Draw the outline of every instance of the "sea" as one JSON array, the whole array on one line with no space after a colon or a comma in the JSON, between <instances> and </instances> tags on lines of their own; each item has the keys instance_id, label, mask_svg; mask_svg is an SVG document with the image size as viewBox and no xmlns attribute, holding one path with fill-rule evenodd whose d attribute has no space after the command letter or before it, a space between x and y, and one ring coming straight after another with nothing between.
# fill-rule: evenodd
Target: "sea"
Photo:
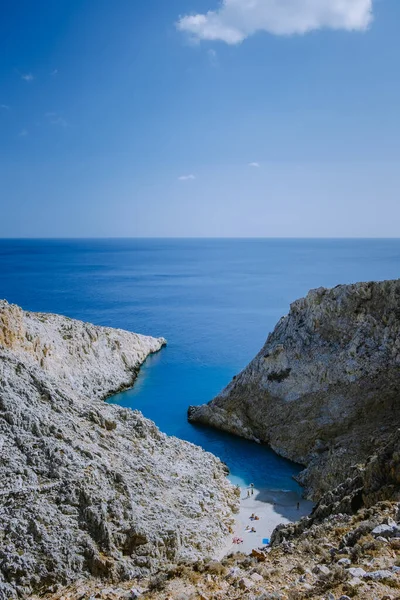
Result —
<instances>
[{"instance_id":1,"label":"sea","mask_svg":"<svg viewBox=\"0 0 400 600\"><path fill-rule=\"evenodd\" d=\"M198 445L220 457L229 467L231 480L242 487L250 484L270 490L300 493L300 488L293 478L301 470L300 466L278 456L267 447L208 428L189 424L187 420L187 406L208 402L254 357L279 319L288 312L291 302L307 293L309 289L359 281L392 279L400 277L400 239L23 239L1 239L0 244L0 296L29 310L58 313L98 324L166 338L168 346L146 361L133 388L112 398L112 402L140 411L155 422L162 431Z\"/></svg>"}]
</instances>

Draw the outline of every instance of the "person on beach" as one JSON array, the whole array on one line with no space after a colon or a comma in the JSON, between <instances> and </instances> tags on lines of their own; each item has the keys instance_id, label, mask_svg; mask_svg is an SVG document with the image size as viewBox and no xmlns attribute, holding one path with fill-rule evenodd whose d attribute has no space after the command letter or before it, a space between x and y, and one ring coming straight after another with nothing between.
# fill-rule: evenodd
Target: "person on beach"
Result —
<instances>
[{"instance_id":1,"label":"person on beach","mask_svg":"<svg viewBox=\"0 0 400 600\"><path fill-rule=\"evenodd\" d=\"M250 496L250 490L247 490L247 498L251 497Z\"/></svg>"},{"instance_id":2,"label":"person on beach","mask_svg":"<svg viewBox=\"0 0 400 600\"><path fill-rule=\"evenodd\" d=\"M300 504L301 503L297 502L297 510L301 509L300 508Z\"/></svg>"},{"instance_id":3,"label":"person on beach","mask_svg":"<svg viewBox=\"0 0 400 600\"><path fill-rule=\"evenodd\" d=\"M254 493L254 485L252 482L250 485L251 491L251 495L255 494Z\"/></svg>"},{"instance_id":4,"label":"person on beach","mask_svg":"<svg viewBox=\"0 0 400 600\"><path fill-rule=\"evenodd\" d=\"M256 532L255 528L253 526L251 529L251 532Z\"/></svg>"}]
</instances>

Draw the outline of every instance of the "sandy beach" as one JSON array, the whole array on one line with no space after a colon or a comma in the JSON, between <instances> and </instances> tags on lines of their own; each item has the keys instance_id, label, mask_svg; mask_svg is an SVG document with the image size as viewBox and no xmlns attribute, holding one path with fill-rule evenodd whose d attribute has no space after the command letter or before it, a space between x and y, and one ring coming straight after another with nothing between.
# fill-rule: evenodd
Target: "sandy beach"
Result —
<instances>
[{"instance_id":1,"label":"sandy beach","mask_svg":"<svg viewBox=\"0 0 400 600\"><path fill-rule=\"evenodd\" d=\"M236 518L235 530L225 554L238 551L249 553L255 548L265 546L264 539L269 539L273 531L277 525L296 521L310 513L313 507L313 503L303 499L297 493L292 491L284 492L253 488L253 495L250 488L241 488L241 499L240 510ZM232 542L234 536L243 539L243 543L238 545ZM252 513L258 516L259 520L251 520ZM255 533L245 529L247 526L256 529ZM250 489L250 496L247 495Z\"/></svg>"}]
</instances>

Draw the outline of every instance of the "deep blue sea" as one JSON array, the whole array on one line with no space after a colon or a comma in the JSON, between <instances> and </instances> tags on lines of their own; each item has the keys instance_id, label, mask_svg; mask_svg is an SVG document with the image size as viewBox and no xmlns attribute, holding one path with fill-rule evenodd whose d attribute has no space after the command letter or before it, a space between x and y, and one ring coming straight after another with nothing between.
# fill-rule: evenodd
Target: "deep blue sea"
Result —
<instances>
[{"instance_id":1,"label":"deep blue sea","mask_svg":"<svg viewBox=\"0 0 400 600\"><path fill-rule=\"evenodd\" d=\"M146 362L133 389L115 397L113 401L125 406L139 409L165 432L198 444L217 455L229 465L232 481L242 484L250 483L276 490L298 490L292 477L300 469L266 448L216 431L187 424L186 415L188 405L208 402L256 354L280 317L287 313L290 303L312 288L366 280L380 280L400 277L400 240L190 239L106 239L102 240L0 240L0 296L29 310L59 313L99 324L167 338L169 346Z\"/></svg>"}]
</instances>

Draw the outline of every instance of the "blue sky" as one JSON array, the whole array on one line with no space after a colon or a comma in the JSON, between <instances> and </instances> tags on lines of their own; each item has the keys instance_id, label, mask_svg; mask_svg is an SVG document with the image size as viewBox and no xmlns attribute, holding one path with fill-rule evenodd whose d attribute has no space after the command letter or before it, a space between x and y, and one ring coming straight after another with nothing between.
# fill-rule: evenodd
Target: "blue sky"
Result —
<instances>
[{"instance_id":1,"label":"blue sky","mask_svg":"<svg viewBox=\"0 0 400 600\"><path fill-rule=\"evenodd\" d=\"M0 149L1 237L186 236L398 237L400 217L400 35L400 0L255 0L225 0L225 6L217 0L117 0L56 0L29 1L3 0L0 11Z\"/></svg>"}]
</instances>

